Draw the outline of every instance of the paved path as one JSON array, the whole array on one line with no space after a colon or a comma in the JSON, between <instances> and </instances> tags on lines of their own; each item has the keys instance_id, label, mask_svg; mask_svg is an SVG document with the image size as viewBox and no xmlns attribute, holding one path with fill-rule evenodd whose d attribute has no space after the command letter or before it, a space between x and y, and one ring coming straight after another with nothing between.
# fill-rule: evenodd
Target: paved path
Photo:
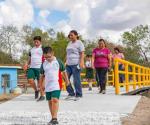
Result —
<instances>
[{"instance_id":1,"label":"paved path","mask_svg":"<svg viewBox=\"0 0 150 125\"><path fill-rule=\"evenodd\" d=\"M71 101L66 101L65 98L67 94L66 92L62 92L60 102L60 111L58 117L59 117L60 125L121 125L120 118L132 112L140 98L140 96L128 96L114 95L114 90L110 86L107 90L107 94L106 95L98 94L98 92L97 88L93 88L95 89L91 92L84 89L84 97L81 99L77 101L69 100ZM47 123L50 119L48 106L46 101L38 102L34 101L33 94L24 94L12 100L2 104L0 104L0 125L5 124L10 124L35 125L40 124L46 125Z\"/></svg>"}]
</instances>

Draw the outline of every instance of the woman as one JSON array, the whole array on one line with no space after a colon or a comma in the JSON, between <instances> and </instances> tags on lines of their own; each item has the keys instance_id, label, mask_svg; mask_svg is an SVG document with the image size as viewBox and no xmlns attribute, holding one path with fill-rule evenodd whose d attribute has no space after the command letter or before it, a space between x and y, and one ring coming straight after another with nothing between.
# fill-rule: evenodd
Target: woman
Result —
<instances>
[{"instance_id":1,"label":"woman","mask_svg":"<svg viewBox=\"0 0 150 125\"><path fill-rule=\"evenodd\" d=\"M110 50L106 47L106 44L104 39L100 39L98 43L99 46L93 50L92 56L92 60L93 68L97 69L96 70L97 75L98 77L100 89L99 93L105 94L106 90L105 92L106 88L106 75L109 68L111 68L111 54Z\"/></svg>"},{"instance_id":2,"label":"woman","mask_svg":"<svg viewBox=\"0 0 150 125\"><path fill-rule=\"evenodd\" d=\"M79 37L77 31L73 30L69 33L68 37L70 41L68 44L66 51L67 53L66 68L68 75L69 79L70 78L72 74L73 76L74 83L75 93L73 89L70 89L69 88L69 86L67 86L67 90L69 94L68 97L69 98L74 97L75 95L76 99L79 99L79 97L82 97L82 90L81 83L80 72L83 67L84 69L84 51L85 49L83 44L79 39ZM71 88L71 85L70 87Z\"/></svg>"},{"instance_id":3,"label":"woman","mask_svg":"<svg viewBox=\"0 0 150 125\"><path fill-rule=\"evenodd\" d=\"M116 47L114 49L115 54L113 54L113 61L115 58L124 59L124 57L123 53L121 53L120 49ZM119 82L122 83L124 82L124 75L123 74L119 74ZM121 63L119 63L119 70L123 70L124 68L123 64Z\"/></svg>"}]
</instances>

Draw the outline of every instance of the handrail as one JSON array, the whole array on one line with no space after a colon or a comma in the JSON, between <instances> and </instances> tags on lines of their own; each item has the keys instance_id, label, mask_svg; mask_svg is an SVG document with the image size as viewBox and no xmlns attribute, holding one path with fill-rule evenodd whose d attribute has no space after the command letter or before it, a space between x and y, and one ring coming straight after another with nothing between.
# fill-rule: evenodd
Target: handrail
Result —
<instances>
[{"instance_id":1,"label":"handrail","mask_svg":"<svg viewBox=\"0 0 150 125\"><path fill-rule=\"evenodd\" d=\"M146 86L150 86L150 68L138 65L139 64L135 64L125 60L119 59L118 58L114 60L115 66L114 74L115 76L114 85L115 83L115 92L116 94L120 94L120 87L121 85L125 86L126 92L129 92L131 84L133 88L134 91L137 87L139 88ZM124 83L120 83L119 80L119 74L123 74L125 77ZM123 64L125 68L124 71L120 71L118 68L119 64ZM131 80L130 81L130 76L133 79Z\"/></svg>"}]
</instances>

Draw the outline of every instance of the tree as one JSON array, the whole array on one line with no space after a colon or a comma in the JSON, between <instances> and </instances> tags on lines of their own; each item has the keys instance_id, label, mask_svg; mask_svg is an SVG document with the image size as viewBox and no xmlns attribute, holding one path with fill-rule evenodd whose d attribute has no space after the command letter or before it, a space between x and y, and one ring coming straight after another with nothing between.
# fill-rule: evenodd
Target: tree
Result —
<instances>
[{"instance_id":1,"label":"tree","mask_svg":"<svg viewBox=\"0 0 150 125\"><path fill-rule=\"evenodd\" d=\"M135 61L134 59L136 58L132 56L136 56L138 57L136 61L137 62L141 62L142 59L145 63L148 63L149 61L149 56L148 58L150 46L150 30L147 24L146 26L141 25L139 26L138 26L134 28L129 32L125 32L122 36L123 43L125 44L126 48L128 48L127 50L131 51L130 52L129 56L131 56L133 57L129 59L135 58L132 60ZM131 52L135 54L137 55L130 54L132 53Z\"/></svg>"},{"instance_id":2,"label":"tree","mask_svg":"<svg viewBox=\"0 0 150 125\"><path fill-rule=\"evenodd\" d=\"M42 45L46 46L50 46L52 44L53 40L54 39L50 38L49 33L46 31L44 31L38 28L32 29L31 27L27 26L26 25L23 29L23 31L24 31L26 35L25 36L25 40L26 38L25 42L32 47L34 46L33 40L34 36L41 36L42 40Z\"/></svg>"},{"instance_id":3,"label":"tree","mask_svg":"<svg viewBox=\"0 0 150 125\"><path fill-rule=\"evenodd\" d=\"M22 38L20 33L18 29L16 29L18 28L12 25L7 25L9 26L1 26L0 29L0 38L1 46L1 50L4 51L9 54L11 58L14 56L17 51L19 51L19 47L18 49L16 45L21 41L21 37Z\"/></svg>"},{"instance_id":4,"label":"tree","mask_svg":"<svg viewBox=\"0 0 150 125\"><path fill-rule=\"evenodd\" d=\"M20 64L26 64L29 57L29 52L26 50L24 50L22 56L20 58Z\"/></svg>"},{"instance_id":5,"label":"tree","mask_svg":"<svg viewBox=\"0 0 150 125\"><path fill-rule=\"evenodd\" d=\"M7 54L1 51L0 52L0 64L19 64L19 62L11 58L10 55Z\"/></svg>"},{"instance_id":6,"label":"tree","mask_svg":"<svg viewBox=\"0 0 150 125\"><path fill-rule=\"evenodd\" d=\"M58 59L59 58L65 62L66 56L66 48L68 43L68 39L66 38L64 33L60 32L58 32L56 38L57 39L53 42L52 47L54 49L55 55Z\"/></svg>"}]
</instances>

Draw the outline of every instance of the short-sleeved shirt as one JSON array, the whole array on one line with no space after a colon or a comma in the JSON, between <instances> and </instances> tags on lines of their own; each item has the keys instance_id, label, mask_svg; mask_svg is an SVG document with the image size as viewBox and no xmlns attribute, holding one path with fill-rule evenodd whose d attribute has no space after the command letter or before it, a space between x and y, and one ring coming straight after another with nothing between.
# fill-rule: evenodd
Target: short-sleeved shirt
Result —
<instances>
[{"instance_id":1,"label":"short-sleeved shirt","mask_svg":"<svg viewBox=\"0 0 150 125\"><path fill-rule=\"evenodd\" d=\"M117 54L113 54L113 57L112 57L114 61L115 58L124 59L124 57L123 53L119 53ZM119 64L123 64L121 63L119 62Z\"/></svg>"},{"instance_id":2,"label":"short-sleeved shirt","mask_svg":"<svg viewBox=\"0 0 150 125\"><path fill-rule=\"evenodd\" d=\"M113 60L115 58L124 59L124 57L123 53L119 53L117 54L113 54Z\"/></svg>"},{"instance_id":3,"label":"short-sleeved shirt","mask_svg":"<svg viewBox=\"0 0 150 125\"><path fill-rule=\"evenodd\" d=\"M80 53L86 50L85 49L85 48L83 44L80 40L76 40L78 41L72 42L72 41L68 43L67 50L66 48L67 54L67 65L75 65L79 64L80 58Z\"/></svg>"},{"instance_id":4,"label":"short-sleeved shirt","mask_svg":"<svg viewBox=\"0 0 150 125\"><path fill-rule=\"evenodd\" d=\"M93 53L95 57L94 64L95 68L108 68L109 64L108 55L112 53L111 52L108 48L99 49L101 48L95 48L93 51Z\"/></svg>"},{"instance_id":5,"label":"short-sleeved shirt","mask_svg":"<svg viewBox=\"0 0 150 125\"><path fill-rule=\"evenodd\" d=\"M92 68L92 61L91 60L87 60L85 63L86 68Z\"/></svg>"},{"instance_id":6,"label":"short-sleeved shirt","mask_svg":"<svg viewBox=\"0 0 150 125\"><path fill-rule=\"evenodd\" d=\"M60 72L65 71L65 67L61 60L54 58L55 59L51 62L49 62L46 60L44 61L41 66L40 73L45 75L45 91L48 92L54 91L57 90L61 90L61 85L60 80L61 82L61 77Z\"/></svg>"},{"instance_id":7,"label":"short-sleeved shirt","mask_svg":"<svg viewBox=\"0 0 150 125\"><path fill-rule=\"evenodd\" d=\"M31 58L30 68L40 68L42 63L43 57L43 51L41 46L37 47L34 47L30 50L29 55Z\"/></svg>"}]
</instances>

